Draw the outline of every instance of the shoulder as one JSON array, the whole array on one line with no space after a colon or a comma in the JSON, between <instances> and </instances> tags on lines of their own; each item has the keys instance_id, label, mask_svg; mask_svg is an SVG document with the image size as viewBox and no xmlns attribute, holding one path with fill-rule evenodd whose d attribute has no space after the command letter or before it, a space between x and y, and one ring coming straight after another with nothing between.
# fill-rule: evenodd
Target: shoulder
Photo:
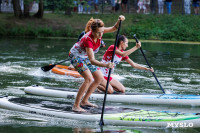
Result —
<instances>
[{"instance_id":1,"label":"shoulder","mask_svg":"<svg viewBox=\"0 0 200 133\"><path fill-rule=\"evenodd\" d=\"M114 45L110 45L108 49L114 49Z\"/></svg>"},{"instance_id":2,"label":"shoulder","mask_svg":"<svg viewBox=\"0 0 200 133\"><path fill-rule=\"evenodd\" d=\"M114 49L114 45L110 45L108 49L106 50L109 51L113 51Z\"/></svg>"},{"instance_id":3,"label":"shoulder","mask_svg":"<svg viewBox=\"0 0 200 133\"><path fill-rule=\"evenodd\" d=\"M84 36L85 37L83 37L85 41L92 41L93 40L91 36L91 32L87 32Z\"/></svg>"}]
</instances>

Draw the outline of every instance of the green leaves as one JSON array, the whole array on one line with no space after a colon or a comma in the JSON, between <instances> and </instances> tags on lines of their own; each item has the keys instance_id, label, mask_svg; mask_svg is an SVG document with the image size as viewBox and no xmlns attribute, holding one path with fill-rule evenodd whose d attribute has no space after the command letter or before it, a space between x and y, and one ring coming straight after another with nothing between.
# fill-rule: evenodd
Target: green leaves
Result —
<instances>
[{"instance_id":1,"label":"green leaves","mask_svg":"<svg viewBox=\"0 0 200 133\"><path fill-rule=\"evenodd\" d=\"M52 1L47 0L43 0L44 2L44 6L46 10L48 10L53 11L58 13L59 12L65 11L67 7L68 8L73 7L73 0L50 0Z\"/></svg>"},{"instance_id":2,"label":"green leaves","mask_svg":"<svg viewBox=\"0 0 200 133\"><path fill-rule=\"evenodd\" d=\"M145 16L147 15L141 15L135 22L133 19L134 24L130 27L129 27L125 30L124 30L126 35L128 35L128 37L133 37L131 36L135 33L137 33L137 36L141 39L151 40L154 39L162 40L185 41L200 41L200 27L199 22L200 24L200 19L196 16L192 16L168 15L156 16L151 15ZM135 18L134 18L135 20L137 19Z\"/></svg>"},{"instance_id":3,"label":"green leaves","mask_svg":"<svg viewBox=\"0 0 200 133\"><path fill-rule=\"evenodd\" d=\"M95 18L99 18L103 20L107 28L114 25L118 17L118 14L108 14L100 15L102 14L95 15L88 15L84 14L84 15L75 14L68 16L61 14L53 13L55 14L45 14L44 19L39 20L37 19L16 19L12 17L7 14L3 14L0 18L0 35L5 36L32 36L36 37L40 36L65 37L73 37L77 38L80 33L84 30L85 25L89 19L93 16ZM137 37L144 40L162 40L183 41L200 41L200 19L198 16L188 15L187 16L183 15L145 15L139 14L141 15L126 14L126 19L123 23L120 33L125 35L131 39L133 34L137 34ZM109 34L104 34L103 38L115 39L115 34L111 33L107 33Z\"/></svg>"}]
</instances>

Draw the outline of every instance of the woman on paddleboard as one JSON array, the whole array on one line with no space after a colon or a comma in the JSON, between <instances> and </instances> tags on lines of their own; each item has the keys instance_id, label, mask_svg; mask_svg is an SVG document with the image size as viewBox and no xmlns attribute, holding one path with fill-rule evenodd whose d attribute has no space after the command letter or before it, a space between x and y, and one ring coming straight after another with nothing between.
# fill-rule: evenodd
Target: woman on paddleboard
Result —
<instances>
[{"instance_id":1,"label":"woman on paddleboard","mask_svg":"<svg viewBox=\"0 0 200 133\"><path fill-rule=\"evenodd\" d=\"M135 44L137 45L127 51L123 51L128 47L128 40L125 35L120 35L118 39L117 46L115 52L114 61L114 66L115 66L120 63L120 61L124 60L128 63L134 68L154 72L153 68L147 68L142 66L138 64L133 62L128 56L129 55L135 51L139 48L141 47L141 42ZM110 76L110 80L108 88L108 93L113 93L114 90L118 92L126 93L125 92L125 87L117 80L111 77ZM104 76L104 80L103 81L98 87L99 90L104 91L105 91L105 87L107 83L108 76L109 70L109 68L101 67L100 68ZM113 52L114 48L114 45L111 45L107 50L104 55L102 61L102 63L107 63L111 62ZM114 68L113 67L112 72L114 72Z\"/></svg>"},{"instance_id":2,"label":"woman on paddleboard","mask_svg":"<svg viewBox=\"0 0 200 133\"><path fill-rule=\"evenodd\" d=\"M94 19L91 25L91 31L87 32L81 39L80 41L74 44L70 51L69 56L71 59L71 63L78 72L83 76L84 80L83 84L81 85L77 94L75 102L72 109L74 111L81 112L85 112L85 110L79 106L86 106L97 107L97 105L90 103L88 100L90 96L93 92L103 80L103 76L100 70L97 66L109 68L113 68L114 63L103 63L96 60L94 54L98 52L99 50L103 34L106 33L114 32L118 29L120 20L122 21L126 20L124 16L119 16L119 18L115 25L111 27L104 27L104 24L102 20L98 19ZM84 94L85 92L85 95L83 99L82 98Z\"/></svg>"}]
</instances>

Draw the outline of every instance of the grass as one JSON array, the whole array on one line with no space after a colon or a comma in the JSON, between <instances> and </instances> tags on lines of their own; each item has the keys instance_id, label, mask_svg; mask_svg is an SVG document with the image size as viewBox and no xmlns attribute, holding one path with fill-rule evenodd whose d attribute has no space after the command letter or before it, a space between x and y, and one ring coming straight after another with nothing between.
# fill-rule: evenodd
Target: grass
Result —
<instances>
[{"instance_id":1,"label":"grass","mask_svg":"<svg viewBox=\"0 0 200 133\"><path fill-rule=\"evenodd\" d=\"M86 23L91 17L95 18L99 18L103 20L106 27L113 26L117 20L119 14L94 14L90 15L82 14L74 14L69 16L62 14L44 14L44 19L39 19L31 18L27 19L21 18L23 19L15 18L12 14L6 13L8 14L0 14L0 36L11 36L34 37L61 37L76 38L84 29ZM138 38L145 40L158 41L156 42L163 41L179 41L196 42L197 45L200 40L200 17L191 15L155 15L149 14L151 15L135 14L125 14L126 20L122 24L120 33L125 34L128 38L132 38L132 34L137 34ZM104 38L111 39L115 39L115 33L104 34Z\"/></svg>"}]
</instances>

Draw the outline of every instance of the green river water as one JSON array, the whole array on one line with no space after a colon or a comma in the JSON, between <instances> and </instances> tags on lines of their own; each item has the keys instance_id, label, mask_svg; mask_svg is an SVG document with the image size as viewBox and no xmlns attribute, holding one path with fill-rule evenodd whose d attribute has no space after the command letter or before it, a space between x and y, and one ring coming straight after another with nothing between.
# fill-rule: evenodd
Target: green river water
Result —
<instances>
[{"instance_id":1,"label":"green river water","mask_svg":"<svg viewBox=\"0 0 200 133\"><path fill-rule=\"evenodd\" d=\"M6 38L0 38L0 96L5 95L19 97L32 98L41 101L40 104L54 104L55 101L62 103L58 106L65 106L65 103L72 105L74 100L68 99L28 95L24 93L23 89L28 86L35 85L35 84L43 86L59 87L78 88L84 80L67 76L57 75L50 72L43 72L40 67L51 63L58 62L67 58L68 53L75 40L43 39ZM171 44L149 43L142 43L142 47L147 58L152 67L154 68L156 76L167 93L184 94L200 94L200 45L184 44ZM98 123L93 123L82 121L73 120L58 118L51 118L43 116L38 116L31 114L0 109L0 133L52 133L85 132L99 132L100 130ZM134 69L129 65L122 61L115 70L116 78L122 82L127 89L128 92L163 93L151 73ZM104 131L109 132L137 132L160 133L166 132L168 133L172 132L181 133L183 132L194 133L200 132L200 128L190 128L172 129L162 128L140 127L104 126ZM181 106L161 105L147 105L123 103L111 103L107 102L106 106L114 106L135 108L155 110L161 110L191 113L200 113L200 107ZM146 66L145 61L140 51L138 50L129 56L134 62ZM109 41L104 41L107 43L107 47L102 49L95 55L96 59L101 60L103 54L108 46L114 42ZM134 43L129 43L129 49L136 44ZM93 102L101 106L103 102ZM64 63L69 65L69 62Z\"/></svg>"}]
</instances>

